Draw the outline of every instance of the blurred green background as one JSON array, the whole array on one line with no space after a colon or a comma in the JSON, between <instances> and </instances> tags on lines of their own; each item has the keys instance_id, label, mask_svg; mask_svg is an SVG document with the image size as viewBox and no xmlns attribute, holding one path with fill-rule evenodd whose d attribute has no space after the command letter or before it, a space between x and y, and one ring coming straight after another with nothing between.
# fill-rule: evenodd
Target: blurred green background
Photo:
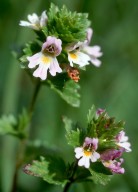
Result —
<instances>
[{"instance_id":1,"label":"blurred green background","mask_svg":"<svg viewBox=\"0 0 138 192\"><path fill-rule=\"evenodd\" d=\"M62 122L62 114L80 122L84 127L86 124L86 114L93 103L96 107L105 108L111 116L115 116L119 120L121 119L126 121L126 131L130 138L132 145L132 152L124 155L125 161L124 166L126 170L125 175L115 175L107 186L95 185L91 183L73 185L70 191L75 192L91 191L98 192L134 192L138 191L138 164L137 166L138 152L137 148L138 144L138 129L137 125L138 107L138 87L137 83L138 79L138 25L137 21L138 17L138 0L55 0L51 1L47 0L0 0L0 90L0 99L1 103L0 112L0 116L4 113L8 114L11 113L18 114L24 106L28 106L33 92L33 86L28 76L19 66L19 62L13 57L12 50L18 49L19 46L32 39L33 31L19 26L19 20L26 20L28 14L35 12L39 14L44 10L49 8L50 2L52 2L59 6L65 4L71 11L85 12L89 12L89 18L92 22L92 27L94 30L94 35L92 41L92 45L97 44L101 46L104 54L102 58L102 66L99 68L89 65L86 72L81 72L81 78L80 82L81 86L81 104L80 108L74 108L65 103L59 96L47 87L43 87L40 93L37 101L32 125L34 130L31 136L32 140L37 138L47 142L51 146L57 145L63 153L66 160L73 158L73 150L66 143L64 135L65 133L64 126ZM11 185L13 173L15 167L16 151L18 140L10 136L0 136L0 191L5 192L9 192ZM36 178L26 175L20 170L18 185L19 185L19 192L47 192L59 192L63 190L59 187L54 187Z\"/></svg>"}]
</instances>

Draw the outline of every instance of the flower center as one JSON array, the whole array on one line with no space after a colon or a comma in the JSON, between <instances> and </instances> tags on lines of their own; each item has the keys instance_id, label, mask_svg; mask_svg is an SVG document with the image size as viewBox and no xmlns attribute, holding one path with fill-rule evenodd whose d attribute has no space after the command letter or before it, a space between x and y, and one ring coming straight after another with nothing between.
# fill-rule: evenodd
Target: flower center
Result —
<instances>
[{"instance_id":1,"label":"flower center","mask_svg":"<svg viewBox=\"0 0 138 192\"><path fill-rule=\"evenodd\" d=\"M90 143L91 144L86 145L84 148L84 152L85 156L91 156L93 151L92 147L94 146Z\"/></svg>"},{"instance_id":2,"label":"flower center","mask_svg":"<svg viewBox=\"0 0 138 192\"><path fill-rule=\"evenodd\" d=\"M111 161L110 160L108 161L103 162L103 164L107 167L109 167L111 165Z\"/></svg>"},{"instance_id":3,"label":"flower center","mask_svg":"<svg viewBox=\"0 0 138 192\"><path fill-rule=\"evenodd\" d=\"M42 58L41 59L44 64L49 64L51 60L51 58L46 56L42 56Z\"/></svg>"},{"instance_id":4,"label":"flower center","mask_svg":"<svg viewBox=\"0 0 138 192\"><path fill-rule=\"evenodd\" d=\"M55 46L53 45L51 45L46 48L46 49L48 52L52 54L55 53Z\"/></svg>"},{"instance_id":5,"label":"flower center","mask_svg":"<svg viewBox=\"0 0 138 192\"><path fill-rule=\"evenodd\" d=\"M71 58L73 59L77 59L77 55L74 53L69 53Z\"/></svg>"},{"instance_id":6,"label":"flower center","mask_svg":"<svg viewBox=\"0 0 138 192\"><path fill-rule=\"evenodd\" d=\"M92 152L93 151L89 151L85 150L84 151L85 156L91 156Z\"/></svg>"}]
</instances>

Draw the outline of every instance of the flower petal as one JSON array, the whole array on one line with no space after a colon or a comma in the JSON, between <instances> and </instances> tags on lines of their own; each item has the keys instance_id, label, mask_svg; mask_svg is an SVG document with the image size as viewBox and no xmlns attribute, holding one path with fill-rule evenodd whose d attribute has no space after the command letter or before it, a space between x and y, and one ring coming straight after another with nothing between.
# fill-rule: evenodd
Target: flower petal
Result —
<instances>
[{"instance_id":1,"label":"flower petal","mask_svg":"<svg viewBox=\"0 0 138 192\"><path fill-rule=\"evenodd\" d=\"M129 142L126 142L122 143L118 143L118 146L123 148L127 151L125 152L131 152L132 151L130 147L131 147L131 144Z\"/></svg>"},{"instance_id":2,"label":"flower petal","mask_svg":"<svg viewBox=\"0 0 138 192\"><path fill-rule=\"evenodd\" d=\"M84 166L85 168L89 168L90 164L90 158L85 156L83 157L78 161L78 165L80 166Z\"/></svg>"},{"instance_id":3,"label":"flower petal","mask_svg":"<svg viewBox=\"0 0 138 192\"><path fill-rule=\"evenodd\" d=\"M37 53L30 57L27 57L27 59L29 62L28 68L29 67L30 68L34 68L35 66L39 64L39 59L41 56L42 55L40 51L39 53Z\"/></svg>"},{"instance_id":4,"label":"flower petal","mask_svg":"<svg viewBox=\"0 0 138 192\"><path fill-rule=\"evenodd\" d=\"M72 51L74 52L69 52L68 55L68 59L70 63L70 66L73 66L73 63L77 64L81 67L82 67L89 64L90 58L88 55L79 51Z\"/></svg>"},{"instance_id":5,"label":"flower petal","mask_svg":"<svg viewBox=\"0 0 138 192\"><path fill-rule=\"evenodd\" d=\"M38 77L39 77L43 80L45 80L47 77L47 71L49 67L49 65L40 64L38 68L34 71L33 76Z\"/></svg>"},{"instance_id":6,"label":"flower petal","mask_svg":"<svg viewBox=\"0 0 138 192\"><path fill-rule=\"evenodd\" d=\"M91 56L91 63L97 67L100 67L101 65L101 61L99 59L95 58L92 58Z\"/></svg>"},{"instance_id":7,"label":"flower petal","mask_svg":"<svg viewBox=\"0 0 138 192\"><path fill-rule=\"evenodd\" d=\"M31 24L27 21L21 20L19 24L21 26L30 27Z\"/></svg>"},{"instance_id":8,"label":"flower petal","mask_svg":"<svg viewBox=\"0 0 138 192\"><path fill-rule=\"evenodd\" d=\"M46 26L47 20L48 18L46 14L46 11L43 11L40 18L40 26L42 27Z\"/></svg>"},{"instance_id":9,"label":"flower petal","mask_svg":"<svg viewBox=\"0 0 138 192\"><path fill-rule=\"evenodd\" d=\"M100 154L94 151L91 157L91 161L94 162L96 162L98 158L99 159L100 158Z\"/></svg>"},{"instance_id":10,"label":"flower petal","mask_svg":"<svg viewBox=\"0 0 138 192\"><path fill-rule=\"evenodd\" d=\"M42 51L43 51L48 48L50 48L48 47L52 45L54 48L54 54L53 52L54 56L58 56L61 52L62 49L61 44L62 46L62 41L61 40L56 38L57 37L48 36L45 43L42 45Z\"/></svg>"},{"instance_id":11,"label":"flower petal","mask_svg":"<svg viewBox=\"0 0 138 192\"><path fill-rule=\"evenodd\" d=\"M49 71L53 77L54 76L56 75L56 72L61 73L62 71L62 70L59 66L58 62L56 58L53 58L49 68Z\"/></svg>"},{"instance_id":12,"label":"flower petal","mask_svg":"<svg viewBox=\"0 0 138 192\"><path fill-rule=\"evenodd\" d=\"M78 159L84 155L83 150L83 148L81 147L76 147L78 148L74 148L76 149L74 150L76 154L75 155L76 158Z\"/></svg>"},{"instance_id":13,"label":"flower petal","mask_svg":"<svg viewBox=\"0 0 138 192\"><path fill-rule=\"evenodd\" d=\"M28 15L28 20L33 24L37 24L38 23L39 25L39 18L36 13L31 14L33 15Z\"/></svg>"}]
</instances>

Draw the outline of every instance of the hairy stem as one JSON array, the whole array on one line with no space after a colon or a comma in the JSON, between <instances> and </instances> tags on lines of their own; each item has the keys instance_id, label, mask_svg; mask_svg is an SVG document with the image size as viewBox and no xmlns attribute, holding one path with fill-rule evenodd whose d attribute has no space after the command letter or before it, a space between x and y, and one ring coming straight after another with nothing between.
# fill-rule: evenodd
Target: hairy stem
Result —
<instances>
[{"instance_id":1,"label":"hairy stem","mask_svg":"<svg viewBox=\"0 0 138 192\"><path fill-rule=\"evenodd\" d=\"M27 140L29 137L29 131L30 133L31 126L27 126L29 127L28 130L28 137L24 139L20 140L20 143L18 149L17 156L16 160L17 159L16 163L15 172L13 178L13 180L11 192L16 192L17 190L17 183L18 175L18 171L22 164L23 163L24 155L26 147ZM30 117L30 121L29 123L31 122L32 118L32 113L33 113L36 101L39 91L40 91L41 83L39 80L36 84L33 95L31 101L28 111Z\"/></svg>"},{"instance_id":2,"label":"hairy stem","mask_svg":"<svg viewBox=\"0 0 138 192\"><path fill-rule=\"evenodd\" d=\"M70 187L74 182L75 180L74 176L76 172L78 165L78 161L75 161L72 167L71 173L71 177L70 175L69 180L66 184L64 188L63 192L68 192L68 191Z\"/></svg>"}]
</instances>

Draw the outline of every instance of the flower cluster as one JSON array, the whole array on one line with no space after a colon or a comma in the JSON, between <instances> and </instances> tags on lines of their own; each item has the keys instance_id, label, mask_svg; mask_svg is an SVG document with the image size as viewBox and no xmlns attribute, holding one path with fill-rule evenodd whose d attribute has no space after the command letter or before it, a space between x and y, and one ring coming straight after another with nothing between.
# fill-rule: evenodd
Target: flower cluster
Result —
<instances>
[{"instance_id":1,"label":"flower cluster","mask_svg":"<svg viewBox=\"0 0 138 192\"><path fill-rule=\"evenodd\" d=\"M100 162L113 173L123 174L126 170L120 166L124 162L123 158L120 158L124 152L131 152L131 145L128 141L128 138L123 130L119 131L117 135L111 136L110 137L110 133L112 135L114 131L113 129L117 129L115 124L113 123L115 126L115 128L110 124L107 129L107 126L104 126L109 120L110 119L106 113L105 110L99 109L96 112L95 116L95 120L96 126L95 130L97 133L97 137L86 137L84 140L82 147L76 147L75 150L75 156L78 160L78 165L80 166L84 166L85 168L89 168L90 166L90 162L94 162L98 161ZM99 128L100 124L104 127ZM101 130L102 134L99 133Z\"/></svg>"},{"instance_id":2,"label":"flower cluster","mask_svg":"<svg viewBox=\"0 0 138 192\"><path fill-rule=\"evenodd\" d=\"M75 18L71 21L69 17L70 22L65 22L67 26L65 26L62 30L66 34L61 34L61 29L55 26L60 26L60 21L64 22L65 18L67 20L67 15L68 17L72 14L64 15L67 10L63 10L64 8L60 11L56 8L46 15L46 11L42 12L41 17L37 16L34 12L32 15L28 15L28 21L20 21L19 25L31 28L35 31L37 35L42 33L44 37L45 35L45 40L41 38L41 34L38 39L41 40L41 47L39 52L32 53L33 55L26 56L26 60L29 62L28 67L30 69L34 68L33 75L34 77L38 77L42 80L47 80L47 74L48 70L51 75L54 76L58 73L64 72L66 71L70 78L78 83L79 77L77 72L77 78L73 76L68 73L67 69L70 71L75 70L73 71L79 70L76 68L81 68L85 66L90 64L90 62L97 67L101 66L101 62L98 57L102 56L101 48L98 45L92 46L89 45L92 37L93 31L88 25L84 24L83 29L77 30L72 29L72 23L70 27L71 22L74 22ZM67 33L74 35L71 42L68 40L66 40ZM81 30L83 31L83 35L85 38L79 38L80 34L74 33L75 30L78 31L80 30L80 33L82 33ZM49 26L54 24L51 22L54 22L55 27L54 29ZM76 22L80 16L79 13L76 17ZM54 18L52 21L51 17L52 13ZM62 63L66 65L66 67L63 67ZM69 30L67 32L65 27ZM82 22L84 20L83 15ZM56 58L59 56L59 59Z\"/></svg>"}]
</instances>

